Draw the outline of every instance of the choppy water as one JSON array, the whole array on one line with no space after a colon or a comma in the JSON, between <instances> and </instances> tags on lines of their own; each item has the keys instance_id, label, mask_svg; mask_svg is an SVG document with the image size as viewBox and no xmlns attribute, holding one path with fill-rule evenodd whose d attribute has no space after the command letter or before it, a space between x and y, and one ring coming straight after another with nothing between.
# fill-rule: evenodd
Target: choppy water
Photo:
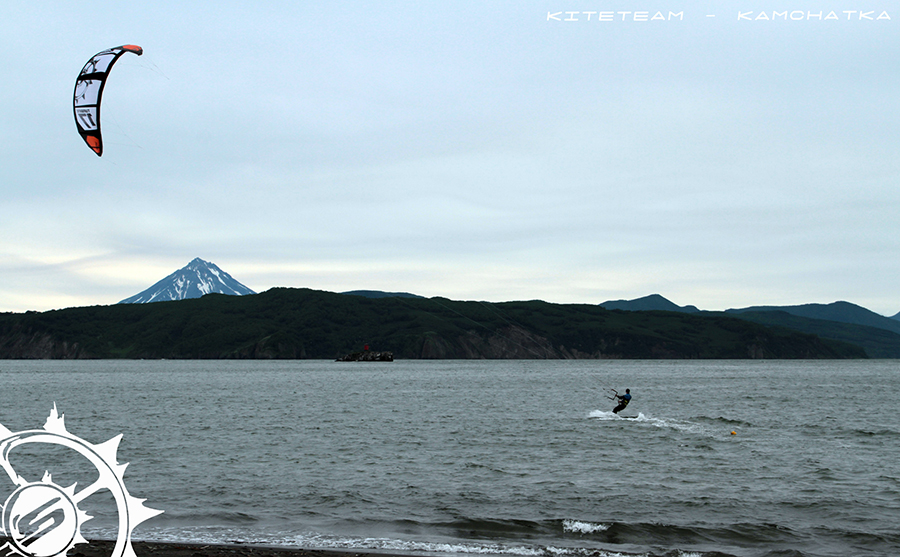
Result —
<instances>
[{"instance_id":1,"label":"choppy water","mask_svg":"<svg viewBox=\"0 0 900 557\"><path fill-rule=\"evenodd\" d=\"M129 491L165 513L136 527L134 539L258 544L439 554L466 553L571 556L594 554L782 556L899 555L900 543L900 361L697 361L399 361L392 363L165 361L0 361L0 422L13 432L41 427L55 401L70 432L94 444L123 433L118 460L131 463L124 477ZM115 517L99 498L84 529L87 536L115 537ZM634 399L622 418L613 415L605 388L631 388ZM52 452L33 455L52 473L62 457Z\"/></svg>"}]
</instances>

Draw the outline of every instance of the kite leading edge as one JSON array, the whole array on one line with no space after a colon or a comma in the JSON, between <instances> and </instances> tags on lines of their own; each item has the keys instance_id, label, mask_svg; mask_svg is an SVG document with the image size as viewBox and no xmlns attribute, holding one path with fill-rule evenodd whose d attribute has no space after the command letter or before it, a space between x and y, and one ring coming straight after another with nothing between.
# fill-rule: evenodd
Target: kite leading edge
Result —
<instances>
[{"instance_id":1,"label":"kite leading edge","mask_svg":"<svg viewBox=\"0 0 900 557\"><path fill-rule=\"evenodd\" d=\"M85 65L76 80L73 103L75 120L78 131L86 143L98 156L102 156L103 149L100 126L100 106L102 93L108 76L113 66L120 56L127 52L133 53L139 56L143 54L143 49L136 45L123 45L102 51L94 55Z\"/></svg>"}]
</instances>

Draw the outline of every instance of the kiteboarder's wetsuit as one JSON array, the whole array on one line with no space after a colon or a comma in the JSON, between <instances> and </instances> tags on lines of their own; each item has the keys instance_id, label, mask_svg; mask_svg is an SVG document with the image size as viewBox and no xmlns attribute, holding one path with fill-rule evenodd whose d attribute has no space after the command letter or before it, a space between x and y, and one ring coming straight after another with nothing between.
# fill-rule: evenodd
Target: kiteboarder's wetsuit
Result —
<instances>
[{"instance_id":1,"label":"kiteboarder's wetsuit","mask_svg":"<svg viewBox=\"0 0 900 557\"><path fill-rule=\"evenodd\" d=\"M625 395L616 395L616 398L620 401L619 405L614 408L612 412L617 413L625 408L631 400L630 389L626 389Z\"/></svg>"}]
</instances>

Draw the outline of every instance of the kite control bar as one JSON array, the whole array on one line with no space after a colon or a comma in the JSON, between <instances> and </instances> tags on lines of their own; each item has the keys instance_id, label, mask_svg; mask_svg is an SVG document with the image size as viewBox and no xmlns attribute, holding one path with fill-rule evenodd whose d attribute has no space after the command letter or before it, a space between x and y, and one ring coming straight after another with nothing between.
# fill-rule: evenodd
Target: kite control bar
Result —
<instances>
[{"instance_id":1,"label":"kite control bar","mask_svg":"<svg viewBox=\"0 0 900 557\"><path fill-rule=\"evenodd\" d=\"M614 394L615 395L611 397L609 396L606 397L610 400L616 400L616 397L618 397L618 392L614 389L610 388L606 390L608 390L613 392Z\"/></svg>"}]
</instances>

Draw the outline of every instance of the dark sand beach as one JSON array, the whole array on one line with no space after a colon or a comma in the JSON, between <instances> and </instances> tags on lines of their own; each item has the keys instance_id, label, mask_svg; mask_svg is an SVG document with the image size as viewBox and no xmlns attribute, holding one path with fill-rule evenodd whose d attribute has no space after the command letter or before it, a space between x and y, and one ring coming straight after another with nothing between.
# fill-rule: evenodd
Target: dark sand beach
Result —
<instances>
[{"instance_id":1,"label":"dark sand beach","mask_svg":"<svg viewBox=\"0 0 900 557\"><path fill-rule=\"evenodd\" d=\"M139 557L360 557L371 554L348 551L316 550L236 544L199 544L152 542L139 541L131 543L135 553ZM110 541L93 541L89 545L81 544L69 551L68 557L111 557L116 542ZM384 557L388 554L376 553L380 557Z\"/></svg>"}]
</instances>

